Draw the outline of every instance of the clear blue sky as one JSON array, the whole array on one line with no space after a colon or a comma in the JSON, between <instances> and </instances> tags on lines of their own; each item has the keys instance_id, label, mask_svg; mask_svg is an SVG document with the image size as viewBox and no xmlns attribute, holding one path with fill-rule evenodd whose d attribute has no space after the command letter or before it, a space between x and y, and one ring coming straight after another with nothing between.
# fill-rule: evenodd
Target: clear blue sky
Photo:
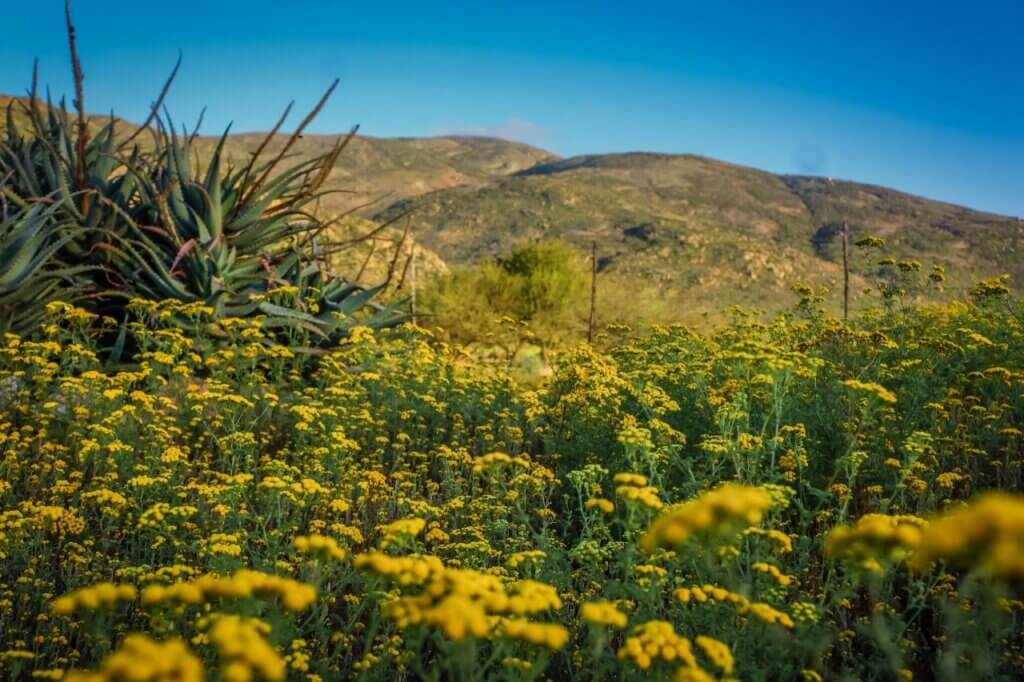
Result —
<instances>
[{"instance_id":1,"label":"clear blue sky","mask_svg":"<svg viewBox=\"0 0 1024 682\"><path fill-rule=\"evenodd\" d=\"M191 120L208 104L205 132L216 133L232 119L236 130L267 130L290 99L307 109L336 75L343 82L313 131L339 132L358 122L366 135L420 136L460 132L501 135L537 144L562 155L635 150L696 153L778 172L819 174L880 184L981 209L1024 217L1024 0L889 0L730 2L433 2L388 3L300 0L230 2L198 1L115 3L104 0L77 0L74 6L86 76L88 109L140 120L181 49L184 65L168 105L177 119ZM41 79L57 93L70 92L61 0L38 0L5 6L0 31L0 93L21 94L29 84L32 58L40 57Z\"/></svg>"}]
</instances>

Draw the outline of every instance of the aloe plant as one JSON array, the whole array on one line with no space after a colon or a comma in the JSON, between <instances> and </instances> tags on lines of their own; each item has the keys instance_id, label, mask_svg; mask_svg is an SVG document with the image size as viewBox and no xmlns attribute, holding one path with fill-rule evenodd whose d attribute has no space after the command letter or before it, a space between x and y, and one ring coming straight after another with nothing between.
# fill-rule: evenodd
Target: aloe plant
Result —
<instances>
[{"instance_id":1,"label":"aloe plant","mask_svg":"<svg viewBox=\"0 0 1024 682\"><path fill-rule=\"evenodd\" d=\"M38 326L44 316L46 305L55 300L71 300L85 293L81 276L91 268L86 265L65 265L54 256L75 237L75 229L55 219L55 207L37 203L30 207L12 212L0 211L0 331L24 334Z\"/></svg>"},{"instance_id":2,"label":"aloe plant","mask_svg":"<svg viewBox=\"0 0 1024 682\"><path fill-rule=\"evenodd\" d=\"M136 192L130 197L118 197L118 215L126 229L108 232L123 254L134 286L149 297L207 301L221 314L233 314L237 295L275 285L273 279L284 279L275 269L300 255L291 253L298 239L316 229L317 225L301 208L316 197L317 187L305 179L309 173L332 163L334 157L315 159L260 183L250 168L237 169L221 163L226 134L221 138L204 173L199 170L192 149L192 138L177 136L172 129L159 135L155 152L130 164L127 171L133 177Z\"/></svg>"},{"instance_id":3,"label":"aloe plant","mask_svg":"<svg viewBox=\"0 0 1024 682\"><path fill-rule=\"evenodd\" d=\"M0 142L0 176L4 200L26 213L17 224L41 222L47 231L38 272L71 272L84 277L74 285L94 312L125 321L127 302L135 297L201 302L213 308L215 318L263 315L265 327L281 329L283 340L316 346L333 344L354 324L389 325L404 319L397 307L383 307L372 302L383 286L367 287L330 276L317 252L317 238L331 225L311 209L323 194L322 185L355 129L321 156L289 167L285 163L290 148L332 95L336 81L275 156L264 160L263 153L286 119L291 106L248 162L238 167L225 161L226 130L208 160L196 154L196 133L178 132L169 118L156 115L178 68L172 73L144 126L128 137L113 117L93 134L82 109L81 72L69 16L68 25L76 87L76 118L63 105L37 99L35 77L23 124L8 107L6 128ZM283 302L267 298L266 292L283 287L294 287L300 294ZM6 252L0 252L0 271L7 269ZM59 280L50 279L46 286L59 287Z\"/></svg>"},{"instance_id":4,"label":"aloe plant","mask_svg":"<svg viewBox=\"0 0 1024 682\"><path fill-rule=\"evenodd\" d=\"M125 164L136 192L126 201L120 196L116 213L129 230L108 232L126 282L126 293L159 299L172 298L188 302L201 301L213 307L215 317L266 315L265 327L306 331L314 344L330 343L352 323L352 316L358 309L371 308L360 323L386 324L401 319L396 310L373 305L371 300L381 287L367 288L326 274L315 252L316 238L330 225L308 209L324 194L320 188L354 130L323 156L277 171L289 145L275 157L260 164L257 156L240 168L224 162L225 131L203 169L194 151L194 136L178 132L168 123L155 134L155 151ZM289 308L269 301L262 294L282 286L297 287L301 292ZM291 138L292 142L311 119L312 113Z\"/></svg>"},{"instance_id":5,"label":"aloe plant","mask_svg":"<svg viewBox=\"0 0 1024 682\"><path fill-rule=\"evenodd\" d=\"M73 121L63 102L55 105L49 98L43 103L33 93L28 102L12 101L6 112L6 125L0 138L0 179L4 180L0 189L4 201L23 209L45 204L52 221L76 227L53 256L66 263L90 267L93 274L86 286L102 299L104 291L123 290L123 280L118 276L117 253L112 249L109 234L127 234L118 207L129 202L138 194L134 175L127 172L127 164L136 162L141 155L136 147L130 154L120 154L118 139L118 121L112 118L95 134L89 135ZM15 107L22 108L23 117L15 117Z\"/></svg>"}]
</instances>

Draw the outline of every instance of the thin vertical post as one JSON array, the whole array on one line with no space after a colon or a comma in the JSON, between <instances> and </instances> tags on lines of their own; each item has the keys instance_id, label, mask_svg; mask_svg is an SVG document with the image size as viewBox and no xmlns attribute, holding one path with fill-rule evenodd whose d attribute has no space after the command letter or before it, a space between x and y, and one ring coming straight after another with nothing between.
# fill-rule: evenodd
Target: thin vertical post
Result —
<instances>
[{"instance_id":1,"label":"thin vertical post","mask_svg":"<svg viewBox=\"0 0 1024 682\"><path fill-rule=\"evenodd\" d=\"M842 226L842 246L843 268L843 317L844 321L848 321L849 305L849 274L848 251L848 226L845 221Z\"/></svg>"},{"instance_id":2,"label":"thin vertical post","mask_svg":"<svg viewBox=\"0 0 1024 682\"><path fill-rule=\"evenodd\" d=\"M413 325L416 325L416 319L417 313L416 309L417 297L417 265L416 254L417 256L416 244L414 243L412 247L411 264L411 287L412 291L411 296L411 320Z\"/></svg>"},{"instance_id":3,"label":"thin vertical post","mask_svg":"<svg viewBox=\"0 0 1024 682\"><path fill-rule=\"evenodd\" d=\"M589 314L587 339L588 343L592 343L593 337L595 320L596 306L596 279L597 273L596 250L596 241L592 241L592 252L591 256L592 266L591 292L590 301L590 310Z\"/></svg>"}]
</instances>

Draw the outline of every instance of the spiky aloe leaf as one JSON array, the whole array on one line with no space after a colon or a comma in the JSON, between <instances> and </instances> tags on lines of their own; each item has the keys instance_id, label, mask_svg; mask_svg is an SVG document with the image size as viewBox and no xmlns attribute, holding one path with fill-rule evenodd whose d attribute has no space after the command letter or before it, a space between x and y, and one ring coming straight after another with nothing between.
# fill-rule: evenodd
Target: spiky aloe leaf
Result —
<instances>
[{"instance_id":1,"label":"spiky aloe leaf","mask_svg":"<svg viewBox=\"0 0 1024 682\"><path fill-rule=\"evenodd\" d=\"M59 299L70 300L82 293L82 285L78 278L90 269L87 265L68 266L56 257L62 246L75 236L75 228L56 219L57 207L37 204L9 215L0 215L0 329L21 334L30 332L42 320L47 303Z\"/></svg>"}]
</instances>

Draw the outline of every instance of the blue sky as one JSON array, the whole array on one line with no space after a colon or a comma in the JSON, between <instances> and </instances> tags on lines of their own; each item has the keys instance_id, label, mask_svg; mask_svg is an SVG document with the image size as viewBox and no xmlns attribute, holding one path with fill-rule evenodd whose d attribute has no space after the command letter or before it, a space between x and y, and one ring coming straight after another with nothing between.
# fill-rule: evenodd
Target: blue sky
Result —
<instances>
[{"instance_id":1,"label":"blue sky","mask_svg":"<svg viewBox=\"0 0 1024 682\"><path fill-rule=\"evenodd\" d=\"M76 0L74 7L86 77L86 108L141 120L181 49L183 67L168 105L176 119L191 120L207 105L205 132L216 133L233 119L235 131L268 129L291 98L300 110L311 106L335 76L342 78L339 90L312 130L337 133L358 122L369 136L419 136L452 133L496 134L533 143L563 155L638 150L696 153L778 172L816 174L874 183L1003 214L1024 216L1024 0L801 2L514 2L353 3L309 0L228 2L114 3L104 0ZM28 87L33 56L40 58L41 80L58 93L70 92L61 0L39 0L6 7L0 33L0 93L20 94Z\"/></svg>"}]
</instances>

